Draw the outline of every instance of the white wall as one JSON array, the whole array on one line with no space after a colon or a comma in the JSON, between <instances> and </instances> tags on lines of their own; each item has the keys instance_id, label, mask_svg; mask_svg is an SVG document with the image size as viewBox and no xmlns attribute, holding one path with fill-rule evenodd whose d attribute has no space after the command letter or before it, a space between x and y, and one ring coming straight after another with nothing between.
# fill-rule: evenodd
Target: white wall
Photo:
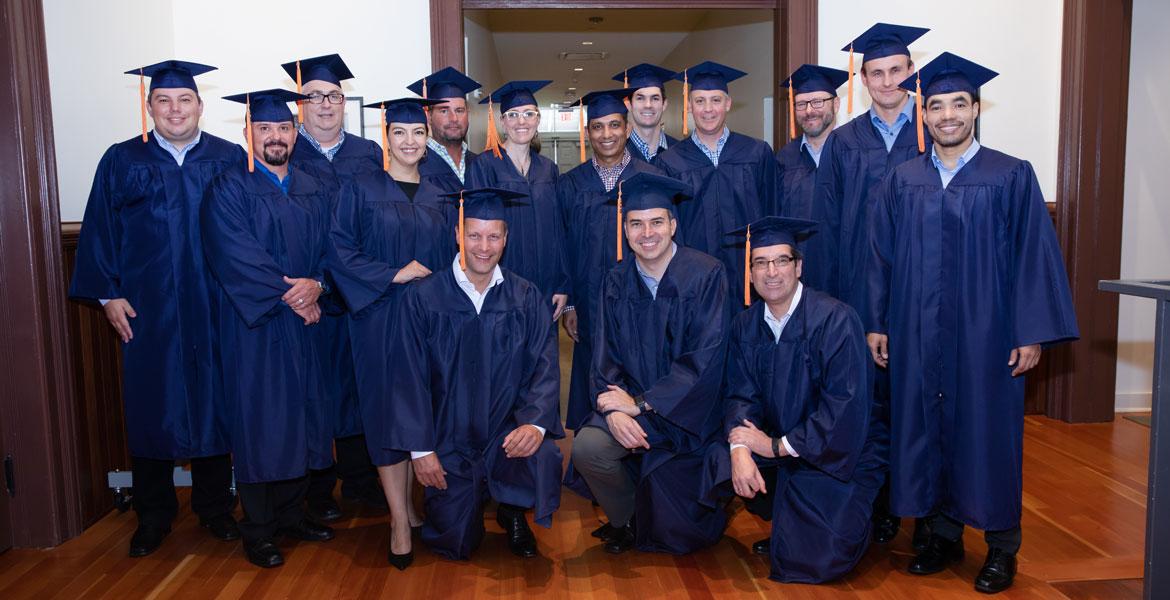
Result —
<instances>
[{"instance_id":1,"label":"white wall","mask_svg":"<svg viewBox=\"0 0 1170 600\"><path fill-rule=\"evenodd\" d=\"M81 220L97 160L110 144L127 139L139 132L137 79L120 73L139 66L173 58L215 65L220 69L197 78L205 106L203 129L230 140L241 140L243 112L241 105L221 100L222 96L252 90L296 85L278 65L299 58L339 52L357 78L342 84L346 94L364 96L368 102L411 95L404 86L430 72L429 2L425 0L333 0L329 2L306 0L203 0L196 2L177 0L121 0L106 2L75 0L48 0L45 4L46 31L63 222ZM367 137L379 141L376 111L367 111Z\"/></svg>"},{"instance_id":2,"label":"white wall","mask_svg":"<svg viewBox=\"0 0 1170 600\"><path fill-rule=\"evenodd\" d=\"M819 0L818 54L821 65L844 69L848 67L848 53L839 49L877 22L927 27L932 30L910 46L914 62L921 67L943 51L955 53L1001 73L982 89L981 141L990 147L1030 161L1035 168L1046 201L1055 201L1058 139L1063 4L1061 0L982 0L976 3L965 0L937 0L930 3L903 1L878 3L867 0ZM858 77L855 81L854 115L868 109L869 99ZM843 97L840 122L847 121ZM860 71L860 55L854 69Z\"/></svg>"},{"instance_id":3,"label":"white wall","mask_svg":"<svg viewBox=\"0 0 1170 600\"><path fill-rule=\"evenodd\" d=\"M1165 111L1165 99L1170 96L1170 81L1166 77L1164 58L1170 54L1170 39L1165 34L1165 24L1170 22L1170 5L1163 0L1133 0L1130 69L1121 271L1121 278L1170 279L1170 242L1165 234L1170 228L1170 205L1165 192L1170 188L1170 172L1161 159L1166 140L1170 139L1170 118ZM1119 308L1117 376L1117 410L1150 410L1151 393L1155 315L1153 301L1121 296Z\"/></svg>"},{"instance_id":4,"label":"white wall","mask_svg":"<svg viewBox=\"0 0 1170 600\"><path fill-rule=\"evenodd\" d=\"M469 110L469 131L466 139L471 150L478 153L483 149L486 138L487 120L487 107L478 105L478 101L505 83L492 33L488 27L486 11L469 11L465 13L464 26L466 74L482 85L482 89L468 96Z\"/></svg>"}]
</instances>

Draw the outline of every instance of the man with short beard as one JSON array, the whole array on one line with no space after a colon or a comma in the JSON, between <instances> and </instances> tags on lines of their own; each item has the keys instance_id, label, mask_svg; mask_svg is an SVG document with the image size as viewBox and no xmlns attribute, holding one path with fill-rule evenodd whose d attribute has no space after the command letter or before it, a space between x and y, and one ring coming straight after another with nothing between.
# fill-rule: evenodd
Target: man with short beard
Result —
<instances>
[{"instance_id":1,"label":"man with short beard","mask_svg":"<svg viewBox=\"0 0 1170 600\"><path fill-rule=\"evenodd\" d=\"M277 535L308 541L323 541L333 538L333 531L306 518L302 507L308 484L307 469L327 467L332 461L329 407L320 378L319 348L311 326L321 318L320 304L333 193L316 178L288 163L298 135L287 102L306 98L300 94L274 89L225 97L246 105L244 134L250 148L247 162L225 172L209 187L201 213L206 258L217 283L212 294L213 322L218 336L224 392L217 407L232 447L238 492L246 517L239 523L246 557L260 567L275 567L284 563L275 541Z\"/></svg>"},{"instance_id":2,"label":"man with short beard","mask_svg":"<svg viewBox=\"0 0 1170 600\"><path fill-rule=\"evenodd\" d=\"M632 90L629 101L629 106L632 117L626 146L633 157L649 162L657 156L658 152L676 144L678 140L666 134L663 128L663 120L668 104L664 83L674 78L676 73L667 69L647 63L641 63L613 76L613 80L623 82L623 87Z\"/></svg>"},{"instance_id":3,"label":"man with short beard","mask_svg":"<svg viewBox=\"0 0 1170 600\"><path fill-rule=\"evenodd\" d=\"M443 193L457 192L464 188L465 176L468 164L478 155L469 150L466 140L469 124L469 111L466 99L467 94L479 89L481 85L454 68L447 67L411 84L408 89L422 97L444 102L428 109L430 136L427 142L427 154L419 165L420 178L430 183L433 188ZM451 202L438 202L439 206L447 212L453 223L456 217ZM415 201L431 202L430 198Z\"/></svg>"},{"instance_id":4,"label":"man with short beard","mask_svg":"<svg viewBox=\"0 0 1170 600\"><path fill-rule=\"evenodd\" d=\"M831 136L840 102L836 91L848 78L848 72L815 65L805 64L798 68L780 85L790 90L793 113L802 132L801 137L790 141L776 153L780 179L781 197L785 199L784 214L791 217L809 219L811 214L816 172L826 145L831 142Z\"/></svg>"},{"instance_id":5,"label":"man with short beard","mask_svg":"<svg viewBox=\"0 0 1170 600\"><path fill-rule=\"evenodd\" d=\"M320 326L313 329L321 346L322 374L326 392L331 404L332 431L336 452L336 463L311 473L307 500L310 513L319 520L331 521L341 517L341 510L333 495L337 480L341 480L341 496L378 509L386 507L376 470L369 456L361 420L348 326L344 318L345 308L336 295L331 295L330 301L322 305L324 311ZM280 65L307 98L299 104L297 145L293 146L289 164L316 176L323 186L335 194L358 175L382 170L382 151L376 142L346 133L344 129L346 100L340 83L354 77L339 55L331 54L284 63Z\"/></svg>"},{"instance_id":6,"label":"man with short beard","mask_svg":"<svg viewBox=\"0 0 1170 600\"><path fill-rule=\"evenodd\" d=\"M782 202L779 193L778 170L773 151L768 142L730 131L725 122L733 105L728 84L748 74L727 66L708 61L686 69L675 77L690 88L685 101L694 117L694 133L658 155L653 163L668 175L689 185L694 198L678 207L679 240L682 244L721 260L726 270L729 285L728 308L734 311L742 310L744 294L751 291L745 288L742 256L731 246L724 243L725 232L769 214L781 214Z\"/></svg>"},{"instance_id":7,"label":"man with short beard","mask_svg":"<svg viewBox=\"0 0 1170 600\"><path fill-rule=\"evenodd\" d=\"M818 235L805 248L810 267L804 271L803 282L850 305L860 314L864 314L864 269L868 255L868 216L879 182L898 165L920 154L930 142L928 134L918 140L914 100L899 84L915 71L908 45L930 30L923 28L877 23L844 47L845 51L862 54L861 79L872 100L870 109L832 133L833 140L822 153L817 172L811 219L819 223ZM888 510L888 484L878 496L874 512L874 541L886 544L897 535L902 521ZM889 403L889 378L884 368L875 371L874 396L880 408ZM926 540L925 523L918 522L914 534L914 545L921 546ZM884 410L879 409L879 423L887 420Z\"/></svg>"},{"instance_id":8,"label":"man with short beard","mask_svg":"<svg viewBox=\"0 0 1170 600\"><path fill-rule=\"evenodd\" d=\"M872 247L868 262L868 309L865 318L873 361L889 370L891 383L890 503L893 514L927 518L932 534L908 569L917 576L939 572L963 558L962 533L965 525L983 529L989 551L974 584L977 591L993 594L1012 586L1021 539L1024 374L1038 364L1042 347L1079 337L1062 255L1032 165L981 145L972 135L980 110L979 88L997 73L953 54L943 53L902 87L921 86L925 120L934 141L930 153L900 165L881 185L871 216Z\"/></svg>"},{"instance_id":9,"label":"man with short beard","mask_svg":"<svg viewBox=\"0 0 1170 600\"><path fill-rule=\"evenodd\" d=\"M231 465L226 437L215 418L214 400L219 394L214 337L207 297L212 281L204 260L198 215L206 188L221 171L243 164L244 157L238 145L200 130L199 121L204 109L194 77L215 69L207 65L171 60L127 72L151 80L145 108L154 121L154 130L110 147L100 161L86 208L69 297L99 303L122 341L124 417L134 480L133 504L139 526L130 540L130 557L143 557L159 548L179 510L172 477L176 459L190 459L192 480L191 505L201 524L220 540L238 540L239 532L232 516Z\"/></svg>"}]
</instances>

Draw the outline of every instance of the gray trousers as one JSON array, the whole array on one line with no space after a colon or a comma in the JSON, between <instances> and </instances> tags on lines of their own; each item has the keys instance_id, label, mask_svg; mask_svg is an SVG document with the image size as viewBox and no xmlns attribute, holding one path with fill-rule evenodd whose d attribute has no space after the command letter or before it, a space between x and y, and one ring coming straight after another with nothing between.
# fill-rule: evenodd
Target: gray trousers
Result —
<instances>
[{"instance_id":1,"label":"gray trousers","mask_svg":"<svg viewBox=\"0 0 1170 600\"><path fill-rule=\"evenodd\" d=\"M581 428L574 438L572 448L573 466L584 478L595 498L605 511L611 525L622 528L630 522L635 510L635 481L622 462L631 452L624 447L606 430L596 427L589 426Z\"/></svg>"}]
</instances>

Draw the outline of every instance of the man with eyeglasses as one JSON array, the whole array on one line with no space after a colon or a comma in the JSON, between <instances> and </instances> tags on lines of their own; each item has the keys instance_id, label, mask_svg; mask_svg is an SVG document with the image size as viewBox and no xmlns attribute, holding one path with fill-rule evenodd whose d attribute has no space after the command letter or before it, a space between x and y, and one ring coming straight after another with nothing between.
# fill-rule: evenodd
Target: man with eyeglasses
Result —
<instances>
[{"instance_id":1,"label":"man with eyeglasses","mask_svg":"<svg viewBox=\"0 0 1170 600\"><path fill-rule=\"evenodd\" d=\"M864 315L865 269L869 251L868 216L880 181L900 164L917 156L931 143L928 135L918 141L914 98L898 85L912 75L915 68L908 45L930 30L924 28L877 23L841 50L862 54L861 79L872 101L870 109L832 133L832 142L823 150L817 171L811 218L819 223L819 233L806 250L810 265L804 272L803 282L845 302ZM878 497L874 513L874 540L882 544L894 540L902 521L888 510L888 485ZM889 406L889 376L885 369L875 371L874 394L878 406ZM927 533L923 521L915 526L913 543L919 546L925 543Z\"/></svg>"},{"instance_id":2,"label":"man with eyeglasses","mask_svg":"<svg viewBox=\"0 0 1170 600\"><path fill-rule=\"evenodd\" d=\"M727 84L748 74L718 63L708 61L688 68L675 76L689 91L685 99L694 119L694 132L690 136L657 155L654 163L668 175L690 185L694 199L679 206L679 237L681 243L723 261L729 280L728 308L734 311L742 310L743 304L738 300L744 296L744 265L738 252L723 243L724 232L740 225L780 211L778 170L773 151L768 142L730 131L725 121L733 105Z\"/></svg>"},{"instance_id":3,"label":"man with eyeglasses","mask_svg":"<svg viewBox=\"0 0 1170 600\"><path fill-rule=\"evenodd\" d=\"M721 508L704 505L699 501L706 490L702 467L711 447L720 444L720 392L729 315L725 269L719 260L672 241L678 226L674 211L676 201L687 197L688 185L668 177L643 171L623 182L610 196L617 201L624 233L633 254L605 274L598 293L596 324L592 327L594 357L589 391L593 409L573 439L572 462L607 515L611 528L603 539L604 551L618 555L635 547L642 551L686 554L714 544L722 537L727 515Z\"/></svg>"},{"instance_id":4,"label":"man with eyeglasses","mask_svg":"<svg viewBox=\"0 0 1170 600\"><path fill-rule=\"evenodd\" d=\"M409 85L408 89L422 97L444 102L428 109L430 136L427 141L427 152L419 166L420 179L430 183L432 187L442 193L458 192L464 188L468 164L478 155L469 149L466 139L469 126L469 111L465 95L481 88L480 84L452 67L446 67ZM455 203L443 202L441 207L454 222L455 216Z\"/></svg>"},{"instance_id":5,"label":"man with eyeglasses","mask_svg":"<svg viewBox=\"0 0 1170 600\"><path fill-rule=\"evenodd\" d=\"M770 578L784 582L821 583L842 577L854 567L869 546L872 504L882 482L881 431L870 429L873 367L868 359L860 320L853 308L800 282L804 260L799 244L815 232L816 223L802 219L766 217L730 234L746 237L752 284L761 299L735 318L730 330L726 368L723 419L728 445L711 454L707 471L715 474L710 504L726 492L727 480L752 513L772 522L771 536L753 544L753 553L770 556Z\"/></svg>"},{"instance_id":6,"label":"man with eyeglasses","mask_svg":"<svg viewBox=\"0 0 1170 600\"><path fill-rule=\"evenodd\" d=\"M314 328L321 348L322 372L327 396L331 404L332 434L335 440L336 466L312 471L307 499L310 515L326 523L341 518L341 509L332 494L338 478L342 480L341 491L343 497L379 510L386 507L376 468L371 462L362 428L348 327L343 316L345 309L337 294L327 294L320 325ZM345 132L345 97L340 82L354 77L339 55L332 54L284 63L282 67L307 98L299 103L297 144L293 147L290 165L314 175L335 199L342 186L348 184L358 174L376 171L382 169L382 152L377 143Z\"/></svg>"},{"instance_id":7,"label":"man with eyeglasses","mask_svg":"<svg viewBox=\"0 0 1170 600\"><path fill-rule=\"evenodd\" d=\"M797 125L802 130L802 135L783 146L776 154L779 173L781 196L784 200L783 215L806 219L811 217L811 206L817 168L826 145L830 140L840 102L836 89L848 79L848 72L809 64L805 64L795 70L780 86L789 88Z\"/></svg>"}]
</instances>

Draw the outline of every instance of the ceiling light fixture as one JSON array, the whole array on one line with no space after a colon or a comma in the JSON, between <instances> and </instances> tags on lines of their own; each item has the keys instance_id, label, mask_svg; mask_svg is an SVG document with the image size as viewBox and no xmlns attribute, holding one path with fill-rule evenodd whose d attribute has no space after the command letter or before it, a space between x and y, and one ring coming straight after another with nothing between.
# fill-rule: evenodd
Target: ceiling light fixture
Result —
<instances>
[{"instance_id":1,"label":"ceiling light fixture","mask_svg":"<svg viewBox=\"0 0 1170 600\"><path fill-rule=\"evenodd\" d=\"M582 41L581 44L585 46L589 46L593 45L593 42L591 41Z\"/></svg>"},{"instance_id":2,"label":"ceiling light fixture","mask_svg":"<svg viewBox=\"0 0 1170 600\"><path fill-rule=\"evenodd\" d=\"M573 71L574 70L576 72L581 72L584 70L583 67L574 67Z\"/></svg>"}]
</instances>

